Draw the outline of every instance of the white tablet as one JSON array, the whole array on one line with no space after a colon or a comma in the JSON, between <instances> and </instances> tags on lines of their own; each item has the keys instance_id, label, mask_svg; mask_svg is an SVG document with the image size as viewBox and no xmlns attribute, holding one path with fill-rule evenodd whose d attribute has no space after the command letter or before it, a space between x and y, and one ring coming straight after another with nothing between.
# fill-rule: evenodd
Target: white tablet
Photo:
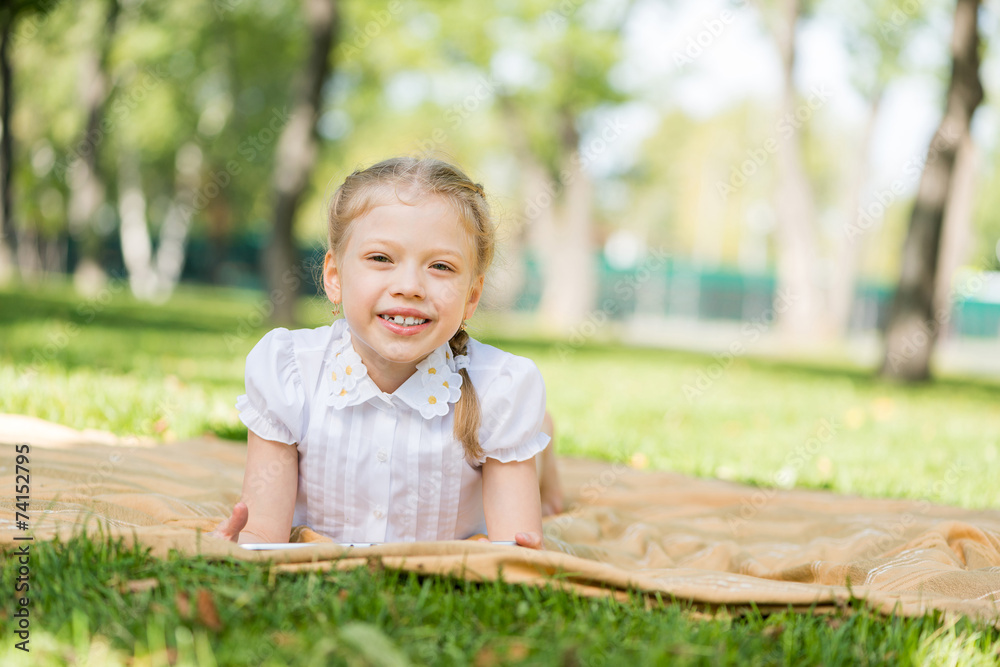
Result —
<instances>
[{"instance_id":1,"label":"white tablet","mask_svg":"<svg viewBox=\"0 0 1000 667\"><path fill-rule=\"evenodd\" d=\"M322 546L332 543L324 542L315 542L313 543L250 543L240 544L241 547L248 550L279 550L301 548L313 546ZM337 543L344 547L367 547L376 546L380 543Z\"/></svg>"},{"instance_id":2,"label":"white tablet","mask_svg":"<svg viewBox=\"0 0 1000 667\"><path fill-rule=\"evenodd\" d=\"M248 550L280 550L301 548L329 544L324 542L316 542L314 543L250 543L240 544L239 546ZM377 546L384 543L368 543L359 542L355 543L336 543L340 546L345 547L370 547ZM516 546L516 542L512 541L494 541L490 544L497 545L503 545Z\"/></svg>"}]
</instances>

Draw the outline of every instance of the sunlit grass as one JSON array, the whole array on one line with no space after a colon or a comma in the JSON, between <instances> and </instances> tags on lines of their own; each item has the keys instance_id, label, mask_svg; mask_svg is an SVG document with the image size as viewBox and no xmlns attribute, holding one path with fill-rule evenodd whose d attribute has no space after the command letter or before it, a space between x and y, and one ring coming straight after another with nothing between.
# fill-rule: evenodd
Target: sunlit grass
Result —
<instances>
[{"instance_id":1,"label":"sunlit grass","mask_svg":"<svg viewBox=\"0 0 1000 667\"><path fill-rule=\"evenodd\" d=\"M216 562L181 557L159 560L120 546L81 540L34 546L32 654L22 654L9 639L0 648L0 665L109 664L514 664L904 664L996 664L998 632L969 623L943 624L935 617L913 620L883 617L861 609L824 618L792 613L708 618L677 603L595 600L527 587L476 584L364 568L345 573L277 574L264 564ZM814 368L739 358L720 372L712 356L596 345L571 348L541 340L505 338L502 327L489 326L483 340L536 360L544 375L561 453L627 461L635 465L768 484L779 482L872 495L921 497L973 507L997 506L1000 496L994 481L1000 434L997 384L950 381L914 388L884 384L855 369ZM121 288L104 301L79 302L64 285L39 289L0 291L0 411L27 414L68 425L170 440L213 432L237 439L246 437L232 404L243 389L244 356L266 330L267 302L261 295L245 291L182 288L167 305L156 307L136 302ZM314 327L330 319L325 302L317 297L300 302L301 318ZM220 619L205 619L192 600L207 594ZM0 633L12 637L11 596L0 611ZM4 558L4 582L17 561Z\"/></svg>"},{"instance_id":2,"label":"sunlit grass","mask_svg":"<svg viewBox=\"0 0 1000 667\"><path fill-rule=\"evenodd\" d=\"M1000 506L1000 490L994 475L1000 454L1000 383L949 380L912 388L887 384L856 368L819 368L739 358L725 365L710 356L664 350L627 348L597 344L574 347L543 340L505 339L502 328L487 326L484 341L533 359L544 373L560 453L626 461L655 468L769 485L779 483L866 495L920 498L970 507ZM134 301L123 288L106 300L78 302L69 290L57 286L45 290L0 292L0 410L42 417L78 428L97 428L167 440L191 437L208 431L243 440L246 434L233 406L243 387L244 356L266 330L267 301L260 294L241 290L181 289L167 305L156 307ZM317 296L300 302L300 317L311 327L330 319L326 301Z\"/></svg>"}]
</instances>

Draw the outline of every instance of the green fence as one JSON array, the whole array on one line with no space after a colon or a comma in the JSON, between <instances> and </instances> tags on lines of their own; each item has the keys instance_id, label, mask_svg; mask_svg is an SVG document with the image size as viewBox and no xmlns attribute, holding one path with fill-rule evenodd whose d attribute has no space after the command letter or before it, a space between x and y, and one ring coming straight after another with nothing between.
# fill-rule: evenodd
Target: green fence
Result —
<instances>
[{"instance_id":1,"label":"green fence","mask_svg":"<svg viewBox=\"0 0 1000 667\"><path fill-rule=\"evenodd\" d=\"M630 270L612 268L600 254L595 259L597 282L596 308L601 307L610 319L625 320L641 309L645 314L706 320L751 321L767 313L774 303L776 280L771 274L758 275L723 269L706 270L686 261L670 258L660 262L641 264ZM960 298L954 302L951 320L945 332L945 336L1000 338L1000 303ZM862 282L857 286L848 329L853 332L869 331L883 328L893 293L893 286ZM519 310L531 311L537 308L541 297L541 275L537 261L529 254L526 258L526 282L514 306ZM612 309L603 306L610 302L616 304Z\"/></svg>"},{"instance_id":2,"label":"green fence","mask_svg":"<svg viewBox=\"0 0 1000 667\"><path fill-rule=\"evenodd\" d=\"M734 270L701 268L689 261L669 257L641 263L629 270L618 269L608 264L601 252L594 259L597 278L595 309L602 309L610 319L625 320L640 310L645 314L705 320L752 321L768 311L774 302L776 278L769 274L748 274ZM267 241L265 236L246 236L226 241L223 247L202 238L189 238L182 280L186 282L220 284L263 289L262 252ZM956 299L946 336L1000 338L1000 303L970 298ZM848 330L858 332L882 329L892 295L892 286L863 282L857 287ZM300 248L300 274L303 294L315 295L321 292L319 280L325 249L317 244ZM515 303L516 310L529 311L537 309L541 295L541 276L537 260L528 252L525 257L526 282ZM110 273L124 275L117 238L109 238L101 250L101 262ZM69 265L71 270L75 263L77 249L69 243Z\"/></svg>"}]
</instances>

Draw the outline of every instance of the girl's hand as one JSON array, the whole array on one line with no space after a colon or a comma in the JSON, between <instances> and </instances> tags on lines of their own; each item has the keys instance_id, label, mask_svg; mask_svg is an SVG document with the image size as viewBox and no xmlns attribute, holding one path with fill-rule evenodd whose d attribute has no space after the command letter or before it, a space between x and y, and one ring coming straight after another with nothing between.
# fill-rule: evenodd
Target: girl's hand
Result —
<instances>
[{"instance_id":1,"label":"girl's hand","mask_svg":"<svg viewBox=\"0 0 1000 667\"><path fill-rule=\"evenodd\" d=\"M214 538L237 542L241 532L246 526L249 516L249 511L247 505L243 502L239 500L234 507L231 516L219 523L213 532L208 534Z\"/></svg>"},{"instance_id":2,"label":"girl's hand","mask_svg":"<svg viewBox=\"0 0 1000 667\"><path fill-rule=\"evenodd\" d=\"M521 532L515 534L515 543L520 546L537 550L544 550L543 541L541 534L534 532ZM493 543L488 537L480 537L477 541L485 543Z\"/></svg>"},{"instance_id":3,"label":"girl's hand","mask_svg":"<svg viewBox=\"0 0 1000 667\"><path fill-rule=\"evenodd\" d=\"M520 532L515 535L515 540L518 546L524 547L537 550L544 550L542 535L540 533L532 532Z\"/></svg>"}]
</instances>

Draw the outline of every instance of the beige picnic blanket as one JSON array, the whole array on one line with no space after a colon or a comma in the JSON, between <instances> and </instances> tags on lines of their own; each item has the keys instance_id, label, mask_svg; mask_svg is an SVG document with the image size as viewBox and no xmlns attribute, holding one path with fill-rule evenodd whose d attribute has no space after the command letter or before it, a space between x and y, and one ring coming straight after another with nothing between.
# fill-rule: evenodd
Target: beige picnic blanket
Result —
<instances>
[{"instance_id":1,"label":"beige picnic blanket","mask_svg":"<svg viewBox=\"0 0 1000 667\"><path fill-rule=\"evenodd\" d=\"M624 595L630 590L693 602L708 608L746 609L752 603L765 612L777 609L828 611L859 597L880 612L914 616L933 610L967 615L1000 627L1000 511L959 509L912 501L861 498L814 491L764 489L716 480L698 479L668 472L635 470L624 465L568 458L559 461L570 510L545 521L546 551L459 541L394 544L347 550L304 528L295 530L296 541L317 541L313 547L277 552L253 552L202 535L227 515L240 492L246 446L210 437L165 444L118 438L108 433L79 431L24 416L0 415L0 550L16 544L14 537L65 538L82 529L137 539L163 557L171 550L247 560L273 560L280 569L347 568L379 561L385 567L469 578L565 587L586 594ZM17 528L15 510L15 446L27 442L30 495L28 534Z\"/></svg>"}]
</instances>

